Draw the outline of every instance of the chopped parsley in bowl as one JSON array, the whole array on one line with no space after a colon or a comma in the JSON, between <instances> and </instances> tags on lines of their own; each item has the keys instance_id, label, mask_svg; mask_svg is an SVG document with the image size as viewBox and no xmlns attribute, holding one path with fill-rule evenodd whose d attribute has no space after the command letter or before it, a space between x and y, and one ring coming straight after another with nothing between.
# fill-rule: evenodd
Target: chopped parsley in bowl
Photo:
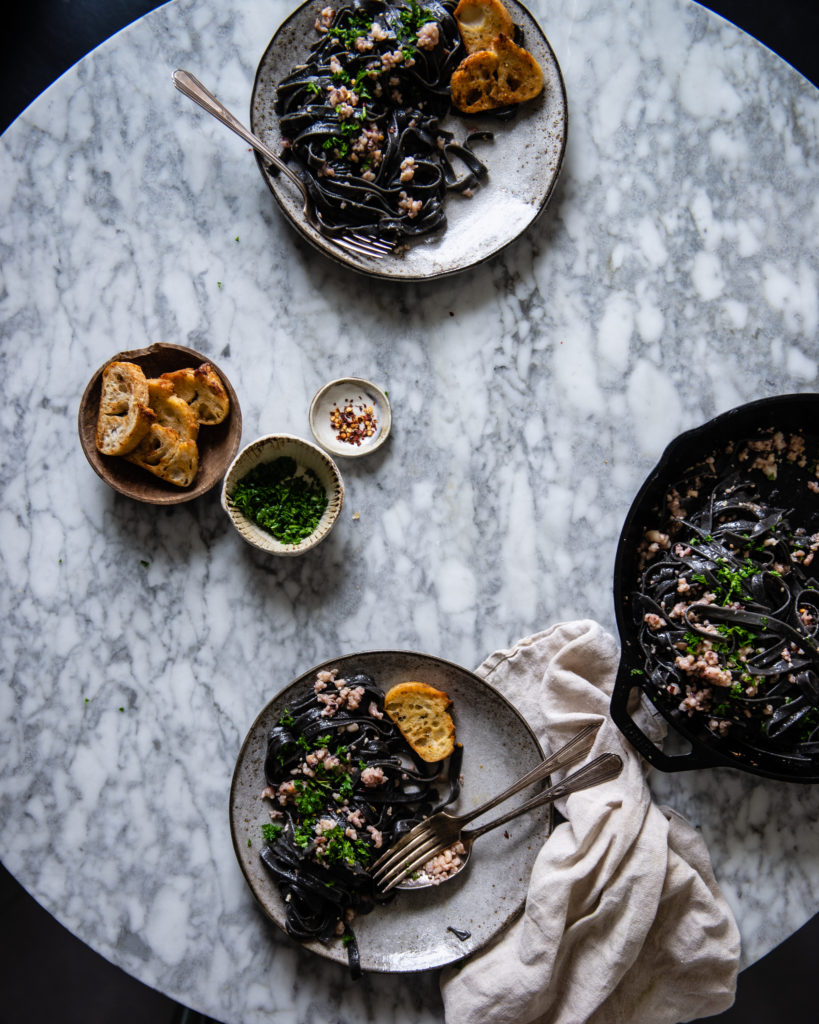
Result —
<instances>
[{"instance_id":1,"label":"chopped parsley in bowl","mask_svg":"<svg viewBox=\"0 0 819 1024\"><path fill-rule=\"evenodd\" d=\"M317 446L292 435L278 434L260 437L240 452L226 474L222 491L222 505L240 535L250 544L268 553L280 555L298 555L317 545L329 534L338 517L343 503L344 489L340 474L333 460Z\"/></svg>"}]
</instances>

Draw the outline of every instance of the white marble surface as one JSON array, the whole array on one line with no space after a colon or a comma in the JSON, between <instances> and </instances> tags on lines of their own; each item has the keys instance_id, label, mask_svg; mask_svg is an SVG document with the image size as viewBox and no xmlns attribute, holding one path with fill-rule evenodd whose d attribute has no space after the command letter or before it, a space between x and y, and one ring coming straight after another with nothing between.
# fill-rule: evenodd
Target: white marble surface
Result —
<instances>
[{"instance_id":1,"label":"white marble surface","mask_svg":"<svg viewBox=\"0 0 819 1024\"><path fill-rule=\"evenodd\" d=\"M0 310L2 345L0 548L3 565L0 712L0 856L31 893L84 941L140 979L224 1022L429 1022L443 1019L436 976L372 977L359 984L281 938L258 914L236 865L227 828L227 792L238 747L259 708L290 678L333 654L385 647L420 649L473 667L490 651L561 619L591 615L612 629L611 578L616 537L632 496L667 441L680 431L746 399L816 388L819 95L811 85L749 37L687 0L586 0L532 5L562 64L570 105L569 147L557 193L543 220L500 258L452 281L376 288L315 254L284 225L245 146L171 88L170 70L187 66L238 112L247 109L255 64L291 0L175 0L119 35L63 76L3 135L0 149ZM354 373L388 388L395 418L390 442L372 458L343 464L348 500L331 539L303 559L274 561L242 544L220 510L217 491L191 504L163 510L135 504L109 491L85 463L74 426L79 398L90 373L114 351L160 340L184 343L213 356L228 373L241 398L246 440L277 429L307 436L309 398L325 380ZM653 777L656 793L702 828L742 931L745 964L762 955L819 909L819 791L722 771Z\"/></svg>"}]
</instances>

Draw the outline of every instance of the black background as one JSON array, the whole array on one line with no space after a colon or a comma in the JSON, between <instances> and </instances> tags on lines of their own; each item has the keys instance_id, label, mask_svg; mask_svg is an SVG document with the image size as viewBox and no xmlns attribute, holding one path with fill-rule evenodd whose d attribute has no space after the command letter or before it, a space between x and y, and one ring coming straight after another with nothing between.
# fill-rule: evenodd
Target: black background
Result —
<instances>
[{"instance_id":1,"label":"black background","mask_svg":"<svg viewBox=\"0 0 819 1024\"><path fill-rule=\"evenodd\" d=\"M69 1024L201 1024L205 1019L136 982L92 952L62 928L23 891L5 870L0 869L0 915L4 952L0 960L0 1024L45 1024L54 1021ZM0 30L0 131L5 129L40 93L74 63L108 37L160 4L142 0L18 0L6 4ZM817 1020L816 955L819 951L819 914L799 932L740 976L736 1005L711 1021L726 1024L813 1024ZM815 0L714 0L705 5L757 38L819 87L819 2Z\"/></svg>"},{"instance_id":2,"label":"black background","mask_svg":"<svg viewBox=\"0 0 819 1024\"><path fill-rule=\"evenodd\" d=\"M3 5L6 9L0 27L0 131L4 129L33 99L74 63L115 32L161 4L147 0L14 0ZM819 86L819 3L815 0L713 0L705 6L738 25L776 52L815 84ZM615 4L625 0L611 0Z\"/></svg>"}]
</instances>

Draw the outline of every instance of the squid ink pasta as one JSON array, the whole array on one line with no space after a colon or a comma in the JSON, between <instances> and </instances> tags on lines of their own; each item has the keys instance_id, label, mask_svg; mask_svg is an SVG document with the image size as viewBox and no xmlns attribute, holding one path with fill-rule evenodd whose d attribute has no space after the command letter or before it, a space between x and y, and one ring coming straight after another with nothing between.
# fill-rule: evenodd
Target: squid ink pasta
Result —
<instances>
[{"instance_id":1,"label":"squid ink pasta","mask_svg":"<svg viewBox=\"0 0 819 1024\"><path fill-rule=\"evenodd\" d=\"M819 761L819 557L817 462L808 458L803 436L769 430L709 458L666 494L667 517L645 533L640 589L634 596L645 663L644 691L674 720L703 728L734 749L773 751L808 761Z\"/></svg>"},{"instance_id":2,"label":"squid ink pasta","mask_svg":"<svg viewBox=\"0 0 819 1024\"><path fill-rule=\"evenodd\" d=\"M343 678L332 670L319 672L312 688L289 707L269 734L265 762L266 787L262 795L269 803L271 822L262 827L266 840L260 856L274 877L286 906L286 932L298 941L341 941L346 947L352 974L361 973L353 923L356 917L393 898L378 893L367 867L418 822L458 798L462 748L457 744L442 779L442 763L428 764L418 759L384 711L384 695L371 677L362 673Z\"/></svg>"},{"instance_id":3,"label":"squid ink pasta","mask_svg":"<svg viewBox=\"0 0 819 1024\"><path fill-rule=\"evenodd\" d=\"M474 140L492 138L491 132L471 132L461 145L439 123L450 108L449 78L465 54L450 0L354 0L353 5L323 9L315 22L320 37L302 63L277 85L276 100L285 159L294 158L312 197L323 229L332 236L350 230L405 242L446 227L444 201L448 190L469 194L488 171L469 147ZM453 158L467 169L459 176L454 169Z\"/></svg>"}]
</instances>

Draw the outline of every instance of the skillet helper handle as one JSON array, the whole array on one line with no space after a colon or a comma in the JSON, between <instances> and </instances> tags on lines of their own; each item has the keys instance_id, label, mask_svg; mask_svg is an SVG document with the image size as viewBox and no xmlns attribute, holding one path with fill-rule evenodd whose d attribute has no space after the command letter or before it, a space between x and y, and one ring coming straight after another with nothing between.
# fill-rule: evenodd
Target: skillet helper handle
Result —
<instances>
[{"instance_id":1,"label":"skillet helper handle","mask_svg":"<svg viewBox=\"0 0 819 1024\"><path fill-rule=\"evenodd\" d=\"M632 718L628 710L628 704L632 690L637 687L632 683L630 678L619 676L616 681L612 695L610 706L611 717L628 741L653 767L666 772L675 772L720 766L726 764L725 760L696 749L692 743L692 750L685 754L670 755L661 750L640 728Z\"/></svg>"},{"instance_id":2,"label":"skillet helper handle","mask_svg":"<svg viewBox=\"0 0 819 1024\"><path fill-rule=\"evenodd\" d=\"M462 827L498 805L528 786L547 777L554 771L576 764L585 757L592 748L600 723L594 723L585 727L571 740L556 752L547 758L507 789L500 794L459 818Z\"/></svg>"},{"instance_id":3,"label":"skillet helper handle","mask_svg":"<svg viewBox=\"0 0 819 1024\"><path fill-rule=\"evenodd\" d=\"M462 833L462 839L471 841L521 815L572 793L601 784L619 776L623 766L622 760L617 754L608 752L599 756L559 783L549 788L528 801L491 822Z\"/></svg>"}]
</instances>

